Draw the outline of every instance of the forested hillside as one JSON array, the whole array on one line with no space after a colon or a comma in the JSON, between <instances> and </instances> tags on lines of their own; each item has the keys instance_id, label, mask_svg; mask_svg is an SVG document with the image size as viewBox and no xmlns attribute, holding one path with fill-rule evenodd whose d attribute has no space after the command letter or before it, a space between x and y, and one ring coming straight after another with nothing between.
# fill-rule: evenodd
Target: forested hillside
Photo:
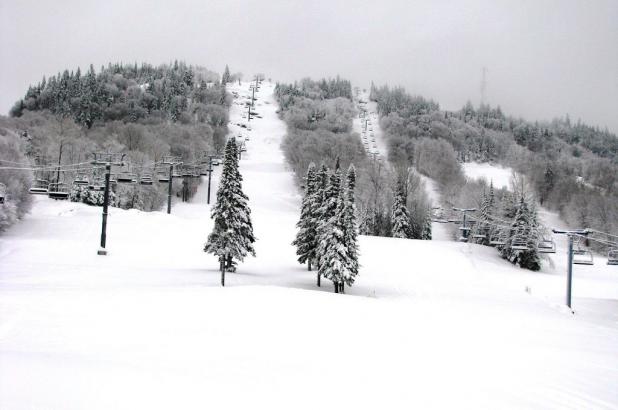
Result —
<instances>
[{"instance_id":1,"label":"forested hillside","mask_svg":"<svg viewBox=\"0 0 618 410\"><path fill-rule=\"evenodd\" d=\"M359 135L352 128L352 119L359 115L353 103L351 83L338 77L335 79L314 81L310 79L304 79L294 84L277 84L275 92L280 108L280 115L288 127L283 144L283 150L298 179L302 181L311 163L333 167L338 159L342 169L346 169L350 164L354 164L357 170L358 182L356 192L356 203L361 234L370 235L430 239L432 234L426 230L430 223L430 213L429 202L418 176L407 172L406 168L390 167L377 157L371 158L367 156ZM392 205L397 201L407 205L410 213L410 224L403 229L393 229L394 212L398 212Z\"/></svg>"},{"instance_id":2,"label":"forested hillside","mask_svg":"<svg viewBox=\"0 0 618 410\"><path fill-rule=\"evenodd\" d=\"M10 187L9 202L26 211L28 200L17 200L29 187L33 179L53 183L66 183L72 190L70 198L99 206L101 195L84 186L77 186L72 182L79 178L101 184L102 170L89 165L93 152L124 153L125 166L114 171L130 173L138 181L143 177L148 181L164 170L159 165L165 155L177 156L185 164L198 164L206 153L213 154L220 151L227 135L228 113L231 97L217 74L202 67L186 65L182 61L167 65L154 66L147 64L138 65L110 64L97 72L92 65L85 74L78 68L73 71L66 70L29 87L23 99L18 101L11 111L11 117L0 117L0 135L24 155L21 159L9 150L1 150L0 179L8 181L21 180L20 187ZM165 201L167 184L147 184L113 185L112 205L143 210L159 210ZM190 197L199 179L174 180L174 193L180 195L180 188ZM226 81L236 80L238 76L231 76L226 66ZM27 169L6 169L17 165Z\"/></svg>"},{"instance_id":3,"label":"forested hillside","mask_svg":"<svg viewBox=\"0 0 618 410\"><path fill-rule=\"evenodd\" d=\"M451 206L479 205L483 187L478 187L476 183L467 183L457 162L477 161L482 162L489 161L509 166L525 177L525 182L533 188L535 197L540 204L559 211L572 227L591 228L618 233L618 138L609 132L578 122L574 125L568 117L547 122L530 122L505 115L499 107L492 108L486 105L476 108L469 102L460 111L452 112L441 110L438 104L418 96L409 95L403 88L376 87L372 85L370 98L377 102L382 124L389 141L390 161L411 165L439 182L446 202Z\"/></svg>"}]
</instances>

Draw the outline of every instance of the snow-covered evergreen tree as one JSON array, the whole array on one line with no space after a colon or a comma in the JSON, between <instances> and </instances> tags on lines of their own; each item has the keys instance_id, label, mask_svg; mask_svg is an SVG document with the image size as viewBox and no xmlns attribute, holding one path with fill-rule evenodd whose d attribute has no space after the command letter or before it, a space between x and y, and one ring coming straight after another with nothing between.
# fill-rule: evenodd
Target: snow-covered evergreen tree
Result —
<instances>
[{"instance_id":1,"label":"snow-covered evergreen tree","mask_svg":"<svg viewBox=\"0 0 618 410\"><path fill-rule=\"evenodd\" d=\"M321 276L319 272L319 266L320 262L319 255L319 244L320 226L323 219L325 209L323 206L326 195L326 190L328 186L329 176L329 171L325 164L322 164L316 178L315 198L316 202L315 217L317 222L316 235L316 248L315 261L318 267L317 280L317 286L321 286Z\"/></svg>"},{"instance_id":2,"label":"snow-covered evergreen tree","mask_svg":"<svg viewBox=\"0 0 618 410\"><path fill-rule=\"evenodd\" d=\"M427 210L423 223L421 237L422 240L432 240L432 219L431 208L427 208Z\"/></svg>"},{"instance_id":3,"label":"snow-covered evergreen tree","mask_svg":"<svg viewBox=\"0 0 618 410\"><path fill-rule=\"evenodd\" d=\"M235 270L236 261L242 261L247 254L256 255L253 245L255 241L248 203L248 197L242 192L242 177L238 169L237 150L235 138L229 138L226 145L223 170L217 193L217 201L212 210L211 216L214 220L214 226L204 247L204 251L218 256L222 275L221 282L224 287L225 281L225 272Z\"/></svg>"},{"instance_id":4,"label":"snow-covered evergreen tree","mask_svg":"<svg viewBox=\"0 0 618 410\"><path fill-rule=\"evenodd\" d=\"M344 276L343 282L349 286L352 285L359 270L357 236L358 238L358 226L356 216L355 194L356 178L355 166L351 163L346 175L346 188L344 192L344 242L347 249L349 267L348 272L349 276Z\"/></svg>"},{"instance_id":5,"label":"snow-covered evergreen tree","mask_svg":"<svg viewBox=\"0 0 618 410\"><path fill-rule=\"evenodd\" d=\"M346 217L345 196L343 190L340 190L335 198L331 198L329 203L335 205L332 216L328 220L328 229L324 229L321 233L320 238L320 262L319 271L320 275L332 281L334 285L334 290L336 294L342 291L344 281L353 279L353 275L350 269L351 264L349 250L346 244L345 223Z\"/></svg>"},{"instance_id":6,"label":"snow-covered evergreen tree","mask_svg":"<svg viewBox=\"0 0 618 410\"><path fill-rule=\"evenodd\" d=\"M493 222L490 216L494 215L495 199L493 184L491 181L488 193L484 192L482 197L479 217L474 231L475 235L484 235L484 238L477 238L476 242L483 245L489 245L489 239L492 232L492 228Z\"/></svg>"},{"instance_id":7,"label":"snow-covered evergreen tree","mask_svg":"<svg viewBox=\"0 0 618 410\"><path fill-rule=\"evenodd\" d=\"M392 236L396 238L409 238L411 228L410 223L410 219L406 203L407 202L404 183L401 179L398 179L395 191L391 217L392 225Z\"/></svg>"},{"instance_id":8,"label":"snow-covered evergreen tree","mask_svg":"<svg viewBox=\"0 0 618 410\"><path fill-rule=\"evenodd\" d=\"M538 235L538 231L536 211L528 205L523 195L520 200L515 219L512 225L505 245L501 251L503 257L514 264L518 264L521 268L537 271L541 269L541 263L537 248ZM527 249L516 249L519 247L524 247Z\"/></svg>"},{"instance_id":9,"label":"snow-covered evergreen tree","mask_svg":"<svg viewBox=\"0 0 618 410\"><path fill-rule=\"evenodd\" d=\"M307 262L309 272L311 269L311 262L316 258L317 244L317 229L318 221L316 218L316 213L319 203L317 200L317 195L321 194L318 190L318 176L316 170L315 164L311 163L308 168L305 185L305 194L302 203L300 220L296 225L299 229L295 239L292 244L296 246L297 250L298 260L301 264Z\"/></svg>"},{"instance_id":10,"label":"snow-covered evergreen tree","mask_svg":"<svg viewBox=\"0 0 618 410\"><path fill-rule=\"evenodd\" d=\"M225 68L224 72L222 76L222 85L224 85L230 82L231 76L230 71L228 65L226 65Z\"/></svg>"},{"instance_id":11,"label":"snow-covered evergreen tree","mask_svg":"<svg viewBox=\"0 0 618 410\"><path fill-rule=\"evenodd\" d=\"M327 255L330 255L330 247L332 243L332 230L335 223L334 218L337 213L342 200L341 195L341 171L339 167L339 159L337 159L335 170L330 175L328 184L322 195L322 200L319 213L318 238L318 249L317 253L318 269L318 282L327 268L325 264ZM343 228L341 228L341 235L343 235Z\"/></svg>"}]
</instances>

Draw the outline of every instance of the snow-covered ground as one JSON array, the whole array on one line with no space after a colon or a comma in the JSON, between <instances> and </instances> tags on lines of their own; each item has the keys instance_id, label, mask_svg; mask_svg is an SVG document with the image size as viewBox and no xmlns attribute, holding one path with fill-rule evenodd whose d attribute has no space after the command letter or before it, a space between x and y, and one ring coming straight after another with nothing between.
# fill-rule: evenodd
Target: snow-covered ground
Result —
<instances>
[{"instance_id":1,"label":"snow-covered ground","mask_svg":"<svg viewBox=\"0 0 618 410\"><path fill-rule=\"evenodd\" d=\"M498 189L501 188L510 188L513 175L512 169L488 163L469 162L462 164L466 176L473 179L485 178L489 184L489 182L493 182L494 187Z\"/></svg>"},{"instance_id":2,"label":"snow-covered ground","mask_svg":"<svg viewBox=\"0 0 618 410\"><path fill-rule=\"evenodd\" d=\"M565 278L553 272L530 273L504 263L491 248L454 242L360 237L361 271L357 282L345 295L334 294L327 280L321 289L315 286L315 273L296 263L292 242L300 199L279 147L286 126L276 116L271 84L263 84L255 110L264 118L251 120L251 131L233 126L232 133L250 137L241 164L244 188L250 198L258 258L248 258L221 288L216 258L201 251L211 225L202 185L193 203L175 203L172 215L113 209L109 218L108 257L97 256L101 208L37 198L32 213L0 238L0 409L72 409L335 408L583 408L618 409L618 317L579 309L585 300L618 301L618 273L610 280L576 273L574 315L561 307ZM244 106L232 105L231 123L246 123ZM248 95L248 83L230 88L244 98ZM538 297L537 289L551 290L549 296Z\"/></svg>"},{"instance_id":3,"label":"snow-covered ground","mask_svg":"<svg viewBox=\"0 0 618 410\"><path fill-rule=\"evenodd\" d=\"M607 255L594 254L594 266L574 265L574 274L573 285L579 299L572 302L575 308L600 320L606 320L618 324L618 266L607 265ZM496 187L510 187L513 174L513 169L485 163L464 163L463 167L465 174L470 178L483 178L488 181L493 181ZM556 254L545 254L541 273L566 280L568 245L566 236L547 233L556 242ZM530 291L535 295L558 303L564 292L549 281L543 279L535 280L535 284L525 285L530 287ZM540 207L539 212L539 219L549 230L554 229L564 230L569 228L556 212Z\"/></svg>"}]
</instances>

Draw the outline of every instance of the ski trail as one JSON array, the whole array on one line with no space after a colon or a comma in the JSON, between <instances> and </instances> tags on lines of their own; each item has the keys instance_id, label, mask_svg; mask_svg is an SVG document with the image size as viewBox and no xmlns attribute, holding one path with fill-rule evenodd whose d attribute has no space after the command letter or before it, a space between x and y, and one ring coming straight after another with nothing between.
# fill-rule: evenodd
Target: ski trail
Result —
<instances>
[{"instance_id":1,"label":"ski trail","mask_svg":"<svg viewBox=\"0 0 618 410\"><path fill-rule=\"evenodd\" d=\"M299 270L304 269L296 260L295 248L291 245L296 233L296 225L299 215L301 198L294 181L294 175L288 168L280 146L287 129L285 123L279 119L276 112L278 105L274 96L274 84L264 81L255 95L257 99L253 110L262 118L254 117L247 122L247 104L251 99L250 83L244 81L240 86L236 83L228 88L237 96L230 110L230 135L246 145L246 152L241 153L240 168L243 179L243 190L248 195L255 235L257 239L255 246L257 258L249 257L239 265L238 273L255 275L265 284L287 285L309 287L309 275L298 275Z\"/></svg>"},{"instance_id":2,"label":"ski trail","mask_svg":"<svg viewBox=\"0 0 618 410\"><path fill-rule=\"evenodd\" d=\"M369 100L369 92L365 89L358 92L355 97L354 101L359 114L353 121L353 131L358 133L369 158L387 163L388 153L387 143L379 122L379 116L377 110L377 103ZM437 184L430 178L417 173L421 178L424 184L425 190L433 206L439 206L441 202ZM453 239L445 223L432 222L432 240L438 240L449 241ZM366 113L364 117L360 116L362 112Z\"/></svg>"},{"instance_id":3,"label":"ski trail","mask_svg":"<svg viewBox=\"0 0 618 410\"><path fill-rule=\"evenodd\" d=\"M386 161L388 152L387 145L383 133L379 124L379 118L377 110L377 103L369 100L369 92L366 90L360 90L353 100L359 113L353 120L353 131L359 134L368 157L378 161Z\"/></svg>"},{"instance_id":4,"label":"ski trail","mask_svg":"<svg viewBox=\"0 0 618 410\"><path fill-rule=\"evenodd\" d=\"M425 190L433 207L437 207L441 205L441 196L438 189L437 184L434 180L417 172L425 186ZM453 236L448 228L448 224L432 221L432 240L449 241L453 241Z\"/></svg>"}]
</instances>

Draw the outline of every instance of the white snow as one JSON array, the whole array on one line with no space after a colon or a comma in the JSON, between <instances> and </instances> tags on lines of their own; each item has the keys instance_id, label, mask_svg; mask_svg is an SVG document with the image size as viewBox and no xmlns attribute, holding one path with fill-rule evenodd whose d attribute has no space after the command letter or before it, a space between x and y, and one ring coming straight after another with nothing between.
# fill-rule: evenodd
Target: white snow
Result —
<instances>
[{"instance_id":1,"label":"white snow","mask_svg":"<svg viewBox=\"0 0 618 410\"><path fill-rule=\"evenodd\" d=\"M468 162L462 164L466 176L473 179L485 178L488 183L493 182L494 187L498 189L501 188L510 188L513 175L513 170L510 168L487 163Z\"/></svg>"},{"instance_id":2,"label":"white snow","mask_svg":"<svg viewBox=\"0 0 618 410\"><path fill-rule=\"evenodd\" d=\"M618 269L603 271L577 267L574 284L574 315L563 308L564 278L561 269L533 273L517 269L500 259L494 249L454 242L360 237L361 271L357 283L342 295L333 294L330 282L315 287L315 274L297 263L292 245L300 199L279 147L286 126L276 118L272 84L263 83L256 109L264 118L250 121L252 130L233 128L251 137L240 164L255 226L257 258L248 257L220 288L216 259L201 250L211 226L203 183L193 203L175 203L172 215L112 209L109 221L107 256L97 256L101 208L37 198L32 213L0 238L0 408L12 409L222 409L253 408L283 409L350 408L580 408L618 409ZM243 106L232 106L231 123L242 123ZM229 87L245 99L249 83Z\"/></svg>"}]
</instances>

